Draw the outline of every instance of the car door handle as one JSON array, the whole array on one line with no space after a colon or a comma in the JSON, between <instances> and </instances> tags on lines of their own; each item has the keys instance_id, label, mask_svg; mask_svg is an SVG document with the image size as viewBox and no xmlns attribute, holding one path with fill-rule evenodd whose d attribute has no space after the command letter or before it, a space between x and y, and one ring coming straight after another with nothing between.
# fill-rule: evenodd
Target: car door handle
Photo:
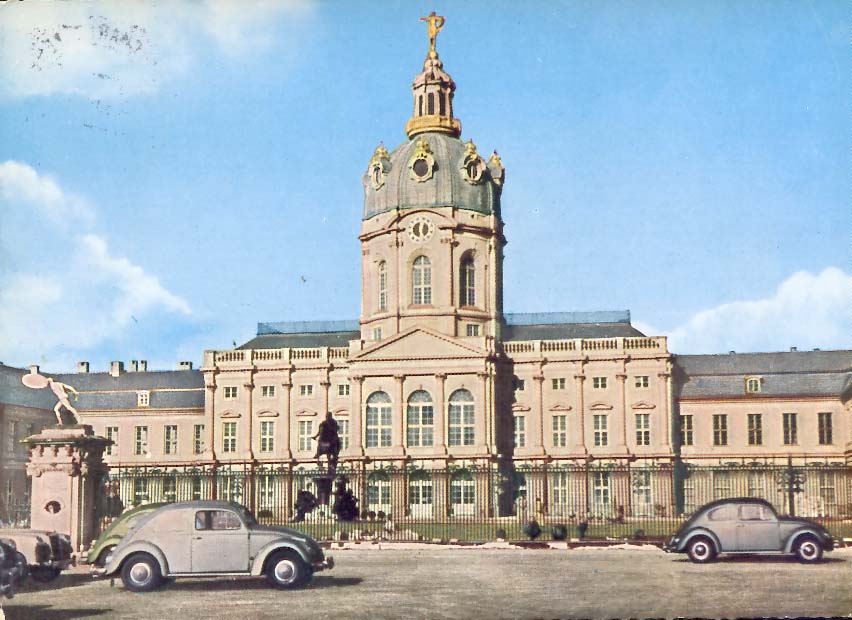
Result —
<instances>
[{"instance_id":1,"label":"car door handle","mask_svg":"<svg viewBox=\"0 0 852 620\"><path fill-rule=\"evenodd\" d=\"M200 536L196 536L192 538L194 539L192 540L200 540L203 538Z\"/></svg>"},{"instance_id":2,"label":"car door handle","mask_svg":"<svg viewBox=\"0 0 852 620\"><path fill-rule=\"evenodd\" d=\"M737 528L741 528L745 527L745 524L737 524Z\"/></svg>"}]
</instances>

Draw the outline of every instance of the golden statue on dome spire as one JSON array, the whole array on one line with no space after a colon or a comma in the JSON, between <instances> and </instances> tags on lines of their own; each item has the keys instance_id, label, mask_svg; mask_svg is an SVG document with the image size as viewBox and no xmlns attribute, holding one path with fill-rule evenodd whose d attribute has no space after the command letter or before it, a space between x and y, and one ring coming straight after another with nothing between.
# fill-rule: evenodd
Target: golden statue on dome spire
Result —
<instances>
[{"instance_id":1,"label":"golden statue on dome spire","mask_svg":"<svg viewBox=\"0 0 852 620\"><path fill-rule=\"evenodd\" d=\"M420 21L428 22L428 31L430 42L430 46L429 57L437 57L436 46L436 39L445 22L445 17L436 15L435 11L432 11L429 16L420 18Z\"/></svg>"}]
</instances>

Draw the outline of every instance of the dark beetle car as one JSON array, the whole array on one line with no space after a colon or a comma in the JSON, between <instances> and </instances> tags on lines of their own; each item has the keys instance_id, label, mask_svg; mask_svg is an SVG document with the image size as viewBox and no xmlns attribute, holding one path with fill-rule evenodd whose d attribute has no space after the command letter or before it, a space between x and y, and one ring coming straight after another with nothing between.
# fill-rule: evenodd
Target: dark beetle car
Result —
<instances>
[{"instance_id":1,"label":"dark beetle car","mask_svg":"<svg viewBox=\"0 0 852 620\"><path fill-rule=\"evenodd\" d=\"M6 541L0 541L0 596L4 596L11 599L16 589L26 578L28 574L27 562L25 557L15 549L13 543Z\"/></svg>"},{"instance_id":2,"label":"dark beetle car","mask_svg":"<svg viewBox=\"0 0 852 620\"><path fill-rule=\"evenodd\" d=\"M794 554L802 563L817 563L822 557L824 551L831 551L834 546L833 538L825 528L810 520L791 517L779 517L770 503L762 499L748 498L733 498L714 501L698 509L664 546L666 552L687 553L692 562L705 563L713 561L718 554Z\"/></svg>"}]
</instances>

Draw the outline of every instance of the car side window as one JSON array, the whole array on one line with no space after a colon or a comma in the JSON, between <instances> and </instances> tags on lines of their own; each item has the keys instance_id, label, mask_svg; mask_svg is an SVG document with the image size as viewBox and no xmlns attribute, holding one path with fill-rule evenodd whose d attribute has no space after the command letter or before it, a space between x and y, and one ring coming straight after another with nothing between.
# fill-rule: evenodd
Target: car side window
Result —
<instances>
[{"instance_id":1,"label":"car side window","mask_svg":"<svg viewBox=\"0 0 852 620\"><path fill-rule=\"evenodd\" d=\"M736 519L737 511L735 507L730 505L725 505L712 510L708 514L708 519L711 521L728 521Z\"/></svg>"},{"instance_id":2,"label":"car side window","mask_svg":"<svg viewBox=\"0 0 852 620\"><path fill-rule=\"evenodd\" d=\"M206 511L200 511L196 512L195 521L195 530L233 530L241 528L241 522L238 516L233 512L225 510L210 510Z\"/></svg>"},{"instance_id":3,"label":"car side window","mask_svg":"<svg viewBox=\"0 0 852 620\"><path fill-rule=\"evenodd\" d=\"M771 519L764 506L758 505L742 505L740 508L740 520L751 521L767 521Z\"/></svg>"}]
</instances>

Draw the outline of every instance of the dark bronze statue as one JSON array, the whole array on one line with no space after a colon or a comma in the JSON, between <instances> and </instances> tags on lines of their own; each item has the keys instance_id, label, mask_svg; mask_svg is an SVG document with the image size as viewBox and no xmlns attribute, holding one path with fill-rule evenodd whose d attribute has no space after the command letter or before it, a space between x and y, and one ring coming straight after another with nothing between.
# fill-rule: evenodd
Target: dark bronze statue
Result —
<instances>
[{"instance_id":1,"label":"dark bronze statue","mask_svg":"<svg viewBox=\"0 0 852 620\"><path fill-rule=\"evenodd\" d=\"M339 520L344 521L353 521L357 519L359 513L358 508L358 500L347 487L348 479L344 476L340 476L337 481L334 495L335 499L332 510Z\"/></svg>"},{"instance_id":2,"label":"dark bronze statue","mask_svg":"<svg viewBox=\"0 0 852 620\"><path fill-rule=\"evenodd\" d=\"M313 439L318 439L317 449L314 458L319 459L323 454L327 456L329 469L329 473L333 476L337 468L338 458L341 447L339 435L339 425L334 419L331 412L327 412L324 421L320 423L319 428Z\"/></svg>"}]
</instances>

